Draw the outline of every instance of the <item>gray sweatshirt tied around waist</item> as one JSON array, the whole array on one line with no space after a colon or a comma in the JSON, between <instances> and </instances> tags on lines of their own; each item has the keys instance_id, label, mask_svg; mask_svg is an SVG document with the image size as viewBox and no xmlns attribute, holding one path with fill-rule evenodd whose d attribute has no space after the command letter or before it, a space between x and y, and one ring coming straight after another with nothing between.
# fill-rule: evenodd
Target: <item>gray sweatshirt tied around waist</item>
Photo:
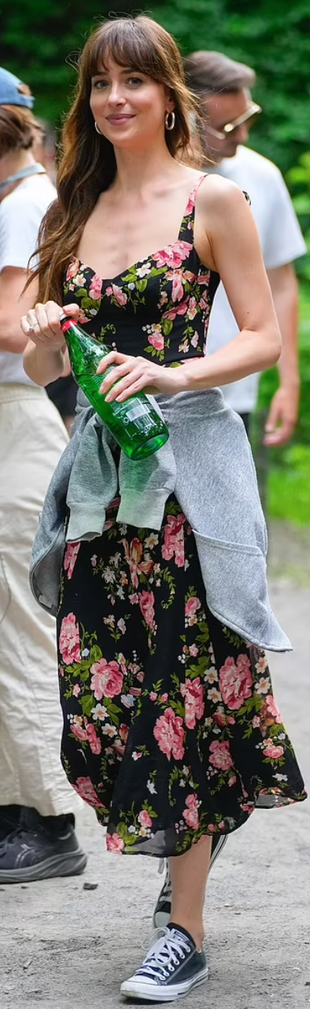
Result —
<instances>
[{"instance_id":1,"label":"gray sweatshirt tied around waist","mask_svg":"<svg viewBox=\"0 0 310 1009\"><path fill-rule=\"evenodd\" d=\"M266 575L267 532L259 497L255 469L250 446L240 417L226 406L220 389L156 396L156 402L168 426L170 437L165 446L145 460L131 461L122 451L117 469L112 451L113 439L82 393L78 393L78 413L71 440L62 456L49 486L33 548L30 572L31 587L37 601L53 615L57 614L61 566L66 542L94 539L102 534L108 506L116 496L121 495L117 521L158 531L162 525L167 498L174 493L194 533L209 608L218 619L251 643L275 651L291 650L291 643L275 618L269 602Z\"/></svg>"}]
</instances>

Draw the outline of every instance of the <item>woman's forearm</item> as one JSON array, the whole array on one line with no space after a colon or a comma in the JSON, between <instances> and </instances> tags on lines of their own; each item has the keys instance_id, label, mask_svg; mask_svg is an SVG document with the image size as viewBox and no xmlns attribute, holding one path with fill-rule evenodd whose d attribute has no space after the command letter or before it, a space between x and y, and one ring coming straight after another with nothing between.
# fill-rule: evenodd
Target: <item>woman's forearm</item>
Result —
<instances>
[{"instance_id":1,"label":"woman's forearm","mask_svg":"<svg viewBox=\"0 0 310 1009\"><path fill-rule=\"evenodd\" d=\"M188 374L188 387L194 389L205 389L223 385L237 381L253 373L262 371L272 366L278 361L281 351L281 340L279 330L275 329L270 330L269 335L251 332L244 330L236 337L218 351L211 355L207 354L203 360L196 358L183 364L183 370Z\"/></svg>"},{"instance_id":2,"label":"woman's forearm","mask_svg":"<svg viewBox=\"0 0 310 1009\"><path fill-rule=\"evenodd\" d=\"M54 381L63 375L66 369L66 349L49 350L43 349L29 340L24 353L24 369L27 375L38 385L45 386Z\"/></svg>"}]
</instances>

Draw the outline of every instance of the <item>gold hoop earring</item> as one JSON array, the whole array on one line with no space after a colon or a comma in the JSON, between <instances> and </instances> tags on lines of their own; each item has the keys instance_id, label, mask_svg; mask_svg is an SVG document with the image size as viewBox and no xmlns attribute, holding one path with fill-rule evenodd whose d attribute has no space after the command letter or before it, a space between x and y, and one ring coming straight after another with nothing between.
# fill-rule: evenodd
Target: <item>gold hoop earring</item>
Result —
<instances>
[{"instance_id":1,"label":"gold hoop earring","mask_svg":"<svg viewBox=\"0 0 310 1009\"><path fill-rule=\"evenodd\" d=\"M94 125L96 132L100 135L102 135L100 130L96 121L94 121Z\"/></svg>"},{"instance_id":2,"label":"gold hoop earring","mask_svg":"<svg viewBox=\"0 0 310 1009\"><path fill-rule=\"evenodd\" d=\"M172 111L171 112L167 112L165 118L165 128L170 131L174 129L175 125L175 113L176 112Z\"/></svg>"}]
</instances>

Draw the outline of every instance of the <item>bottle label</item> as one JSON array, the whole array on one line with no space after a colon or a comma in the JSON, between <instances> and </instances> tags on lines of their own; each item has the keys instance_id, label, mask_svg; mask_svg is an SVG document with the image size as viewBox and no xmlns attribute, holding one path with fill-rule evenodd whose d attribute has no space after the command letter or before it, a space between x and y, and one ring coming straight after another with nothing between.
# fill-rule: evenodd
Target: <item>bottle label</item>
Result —
<instances>
[{"instance_id":1,"label":"bottle label","mask_svg":"<svg viewBox=\"0 0 310 1009\"><path fill-rule=\"evenodd\" d=\"M127 411L126 419L123 420L127 423L134 421L140 417L145 415L146 411L145 409L145 405L140 403L136 403L131 409ZM126 402L123 404L126 405Z\"/></svg>"}]
</instances>

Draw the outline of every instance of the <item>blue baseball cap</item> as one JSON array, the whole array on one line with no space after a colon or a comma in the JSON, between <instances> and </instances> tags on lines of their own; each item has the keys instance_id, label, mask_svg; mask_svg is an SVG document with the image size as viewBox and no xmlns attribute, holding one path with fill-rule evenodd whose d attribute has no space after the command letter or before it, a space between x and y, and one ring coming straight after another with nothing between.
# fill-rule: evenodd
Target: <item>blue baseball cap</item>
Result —
<instances>
[{"instance_id":1,"label":"blue baseball cap","mask_svg":"<svg viewBox=\"0 0 310 1009\"><path fill-rule=\"evenodd\" d=\"M35 98L31 95L24 94L18 89L23 82L13 74L0 66L0 105L11 105L27 107L27 108L32 110Z\"/></svg>"}]
</instances>

